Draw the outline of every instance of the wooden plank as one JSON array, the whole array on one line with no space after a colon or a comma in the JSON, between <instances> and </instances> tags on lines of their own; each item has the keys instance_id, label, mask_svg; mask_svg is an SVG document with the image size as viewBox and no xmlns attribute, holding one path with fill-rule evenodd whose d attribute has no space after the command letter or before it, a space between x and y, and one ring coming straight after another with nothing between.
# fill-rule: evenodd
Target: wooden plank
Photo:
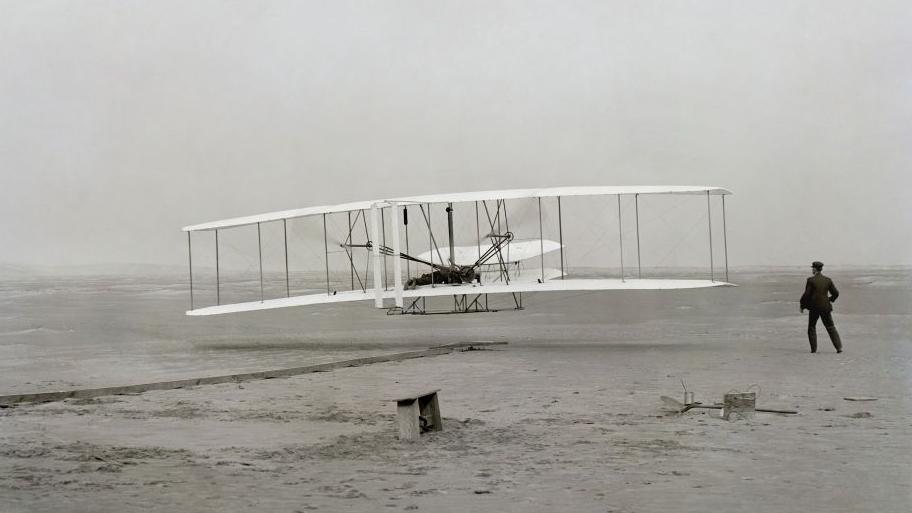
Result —
<instances>
[{"instance_id":1,"label":"wooden plank","mask_svg":"<svg viewBox=\"0 0 912 513\"><path fill-rule=\"evenodd\" d=\"M418 401L412 401L410 402L401 402L397 404L397 419L399 430L399 439L403 441L417 441L420 437L421 432L419 420L419 406Z\"/></svg>"},{"instance_id":2,"label":"wooden plank","mask_svg":"<svg viewBox=\"0 0 912 513\"><path fill-rule=\"evenodd\" d=\"M436 389L428 389L420 392L414 393L403 393L406 395L400 395L396 398L392 399L389 399L389 401L401 402L406 401L413 401L429 395L435 394L441 390L438 388Z\"/></svg>"},{"instance_id":3,"label":"wooden plank","mask_svg":"<svg viewBox=\"0 0 912 513\"><path fill-rule=\"evenodd\" d=\"M418 400L420 414L427 419L428 425L430 431L442 431L442 421L440 412L437 392L435 392Z\"/></svg>"},{"instance_id":4,"label":"wooden plank","mask_svg":"<svg viewBox=\"0 0 912 513\"><path fill-rule=\"evenodd\" d=\"M171 390L197 386L287 377L311 373L331 371L337 369L371 364L397 361L448 354L462 347L468 347L479 343L460 343L423 350L374 356L307 366L252 372L167 381L121 386L81 389L62 391L4 395L0 395L0 407L7 407L24 403L39 403L60 401L73 398L85 399L104 396L134 394L156 390Z\"/></svg>"}]
</instances>

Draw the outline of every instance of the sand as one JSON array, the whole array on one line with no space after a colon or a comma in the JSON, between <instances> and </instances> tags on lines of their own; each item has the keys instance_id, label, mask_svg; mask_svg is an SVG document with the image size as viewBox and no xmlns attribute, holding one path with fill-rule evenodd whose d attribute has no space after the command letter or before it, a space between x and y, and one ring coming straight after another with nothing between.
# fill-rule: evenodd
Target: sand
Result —
<instances>
[{"instance_id":1,"label":"sand","mask_svg":"<svg viewBox=\"0 0 912 513\"><path fill-rule=\"evenodd\" d=\"M389 319L373 314L344 326L317 323L317 331L329 335L318 352L307 335L299 343L303 359L388 351L438 340L506 340L508 346L287 378L0 409L0 511L502 511L666 512L671 511L908 511L912 500L912 402L908 397L912 375L912 315L908 269L835 275L843 293L835 315L847 352L835 355L821 327L821 353L809 354L796 302L802 275L741 274L738 289L681 294L528 296L526 311L476 315ZM412 443L397 441L393 395L430 386L438 388L445 429ZM716 402L728 391L756 391L758 407L796 409L799 415L758 414L751 420L724 421L714 411L669 412L660 395L683 399L682 379L699 401ZM236 367L268 365L296 351L293 337L278 349L256 341L239 350L239 333L222 361ZM369 325L381 326L380 343L351 338ZM5 369L4 382L18 381L41 366ZM167 374L165 366L134 367L134 378ZM104 380L73 375L74 386L96 384ZM345 320L358 309L324 310ZM846 401L844 397L871 397L875 401Z\"/></svg>"}]
</instances>

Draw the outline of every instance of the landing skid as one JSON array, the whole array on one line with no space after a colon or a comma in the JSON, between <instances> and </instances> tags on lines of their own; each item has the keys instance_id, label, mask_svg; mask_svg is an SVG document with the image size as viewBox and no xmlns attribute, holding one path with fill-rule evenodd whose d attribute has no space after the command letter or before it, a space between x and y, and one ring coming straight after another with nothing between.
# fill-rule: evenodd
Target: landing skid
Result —
<instances>
[{"instance_id":1,"label":"landing skid","mask_svg":"<svg viewBox=\"0 0 912 513\"><path fill-rule=\"evenodd\" d=\"M450 310L428 310L425 297L420 297L413 300L404 307L392 307L387 310L387 315L431 315L494 312L501 311L498 309L490 308L488 302L488 294L478 294L473 297L466 294L453 295L453 308ZM513 310L523 310L522 297L522 292L518 293L512 293L515 305Z\"/></svg>"}]
</instances>

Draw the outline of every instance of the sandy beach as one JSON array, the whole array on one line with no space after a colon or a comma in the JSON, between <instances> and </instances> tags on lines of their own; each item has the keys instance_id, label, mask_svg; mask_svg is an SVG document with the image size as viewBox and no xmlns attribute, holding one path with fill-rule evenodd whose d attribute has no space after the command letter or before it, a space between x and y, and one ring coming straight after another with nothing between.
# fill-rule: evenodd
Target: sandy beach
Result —
<instances>
[{"instance_id":1,"label":"sandy beach","mask_svg":"<svg viewBox=\"0 0 912 513\"><path fill-rule=\"evenodd\" d=\"M509 344L441 356L276 379L13 407L0 410L0 512L201 511L567 511L604 512L730 511L906 512L912 502L912 400L907 396L912 382L912 288L909 269L832 271L842 292L834 314L847 351L837 356L820 327L820 353L808 353L804 318L796 309L804 274L762 271L733 275L740 288L670 293L528 295L525 311L475 315L389 318L362 305L199 320L183 318L178 284L152 295L142 287L119 292L122 316L102 327L72 298L92 292L98 283L14 298L8 285L4 299L2 393L133 383L238 370L276 368L419 348L446 342L501 341ZM438 388L444 428L414 443L398 442L392 396L430 387ZM756 391L758 407L798 410L799 415L757 414L751 420L723 421L714 410L672 413L659 396L683 399L682 380L699 402L719 402L727 391ZM70 304L70 310L37 309L50 304ZM844 398L869 397L874 401L849 401ZM109 333L100 343L94 333Z\"/></svg>"}]
</instances>

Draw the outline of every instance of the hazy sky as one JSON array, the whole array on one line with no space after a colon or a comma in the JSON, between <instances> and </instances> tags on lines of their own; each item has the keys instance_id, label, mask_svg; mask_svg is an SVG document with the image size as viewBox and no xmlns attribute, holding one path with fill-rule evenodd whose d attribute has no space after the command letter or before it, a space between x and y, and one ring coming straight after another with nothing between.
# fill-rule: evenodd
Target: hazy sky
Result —
<instances>
[{"instance_id":1,"label":"hazy sky","mask_svg":"<svg viewBox=\"0 0 912 513\"><path fill-rule=\"evenodd\" d=\"M843 264L912 264L912 3L881 1L508 2L82 1L0 0L0 263L85 264L108 262L185 263L187 242L180 226L226 217L319 204L435 192L564 185L705 184L725 186L736 192L727 205L732 265L802 264L814 259Z\"/></svg>"}]
</instances>

